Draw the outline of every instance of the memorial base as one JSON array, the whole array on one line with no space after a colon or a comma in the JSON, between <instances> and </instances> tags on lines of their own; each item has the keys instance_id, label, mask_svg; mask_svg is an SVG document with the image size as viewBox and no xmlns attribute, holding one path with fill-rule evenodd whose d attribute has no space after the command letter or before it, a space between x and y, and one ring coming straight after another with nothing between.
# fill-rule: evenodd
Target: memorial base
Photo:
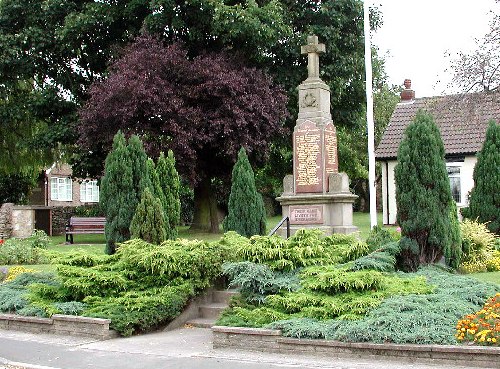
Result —
<instances>
[{"instance_id":1,"label":"memorial base","mask_svg":"<svg viewBox=\"0 0 500 369\"><path fill-rule=\"evenodd\" d=\"M283 217L289 216L290 221L290 230L292 235L300 229L321 229L327 236L334 233L349 234L359 231L357 227L353 225L353 204L357 196L349 192L345 185L348 181L347 175L343 173L329 175L339 179L338 183L343 186L336 191L332 187L328 193L320 194L301 194L285 193L276 199L281 204ZM282 226L277 232L281 237L286 237L286 227Z\"/></svg>"}]
</instances>

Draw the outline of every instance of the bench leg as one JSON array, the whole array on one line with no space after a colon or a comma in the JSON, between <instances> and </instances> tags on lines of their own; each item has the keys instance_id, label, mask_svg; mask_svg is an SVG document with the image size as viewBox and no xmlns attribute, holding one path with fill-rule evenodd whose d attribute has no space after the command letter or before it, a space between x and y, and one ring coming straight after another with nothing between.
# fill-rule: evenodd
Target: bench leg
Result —
<instances>
[{"instance_id":1,"label":"bench leg","mask_svg":"<svg viewBox=\"0 0 500 369\"><path fill-rule=\"evenodd\" d=\"M70 234L70 244L73 244L74 243L73 238L73 234Z\"/></svg>"}]
</instances>

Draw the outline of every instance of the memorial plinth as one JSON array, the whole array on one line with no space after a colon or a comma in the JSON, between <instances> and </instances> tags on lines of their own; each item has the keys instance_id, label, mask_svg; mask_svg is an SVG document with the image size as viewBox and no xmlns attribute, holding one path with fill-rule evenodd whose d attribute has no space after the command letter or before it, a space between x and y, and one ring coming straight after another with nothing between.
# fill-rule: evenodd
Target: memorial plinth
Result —
<instances>
[{"instance_id":1,"label":"memorial plinth","mask_svg":"<svg viewBox=\"0 0 500 369\"><path fill-rule=\"evenodd\" d=\"M282 206L282 214L289 217L290 221L292 234L301 228L317 228L323 230L326 234L339 233L351 233L358 230L352 223L352 207L357 196L352 194L349 189L349 179L345 173L338 173L337 139L336 130L330 114L330 87L319 78L319 54L325 51L325 44L319 44L316 36L309 36L307 45L302 46L302 53L308 55L308 77L299 87L299 112L293 135L293 175L287 175L284 180L284 193L277 199ZM284 230L279 232L284 236Z\"/></svg>"}]
</instances>

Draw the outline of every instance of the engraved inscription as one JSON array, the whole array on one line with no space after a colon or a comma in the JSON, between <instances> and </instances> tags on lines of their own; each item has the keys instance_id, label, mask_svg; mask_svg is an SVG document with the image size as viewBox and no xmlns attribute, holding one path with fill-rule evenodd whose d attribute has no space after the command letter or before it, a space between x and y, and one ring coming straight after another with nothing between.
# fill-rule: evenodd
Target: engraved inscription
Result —
<instances>
[{"instance_id":1,"label":"engraved inscription","mask_svg":"<svg viewBox=\"0 0 500 369\"><path fill-rule=\"evenodd\" d=\"M312 205L310 206L290 206L290 224L323 224L323 206L319 205Z\"/></svg>"},{"instance_id":2,"label":"engraved inscription","mask_svg":"<svg viewBox=\"0 0 500 369\"><path fill-rule=\"evenodd\" d=\"M323 145L323 141L321 132L312 121L307 121L296 127L294 134L294 165L295 187L295 193L317 193L323 191L322 157Z\"/></svg>"},{"instance_id":3,"label":"engraved inscription","mask_svg":"<svg viewBox=\"0 0 500 369\"><path fill-rule=\"evenodd\" d=\"M327 174L338 173L337 147L337 140L335 127L330 123L325 126L324 135L324 142L326 158L325 159L325 171Z\"/></svg>"},{"instance_id":4,"label":"engraved inscription","mask_svg":"<svg viewBox=\"0 0 500 369\"><path fill-rule=\"evenodd\" d=\"M320 133L306 132L303 134L296 135L296 153L298 161L297 170L297 176L296 181L297 185L302 186L314 185L319 184L319 169L320 167L317 163L320 152Z\"/></svg>"}]
</instances>

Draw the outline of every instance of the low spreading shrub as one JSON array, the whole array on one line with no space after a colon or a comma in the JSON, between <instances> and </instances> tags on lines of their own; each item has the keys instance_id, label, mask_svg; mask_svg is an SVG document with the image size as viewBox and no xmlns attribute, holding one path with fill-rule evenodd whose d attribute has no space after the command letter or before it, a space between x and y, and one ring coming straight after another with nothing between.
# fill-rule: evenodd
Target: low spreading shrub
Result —
<instances>
[{"instance_id":1,"label":"low spreading shrub","mask_svg":"<svg viewBox=\"0 0 500 369\"><path fill-rule=\"evenodd\" d=\"M19 264L36 264L46 261L42 250L47 248L49 243L49 237L42 231L36 230L30 237L25 239L11 238L4 241L0 246L0 264L8 265Z\"/></svg>"},{"instance_id":2,"label":"low spreading shrub","mask_svg":"<svg viewBox=\"0 0 500 369\"><path fill-rule=\"evenodd\" d=\"M35 270L23 267L24 266L16 266L12 267L9 267L4 281L7 282L13 281L18 275L25 273L32 273L36 272Z\"/></svg>"},{"instance_id":3,"label":"low spreading shrub","mask_svg":"<svg viewBox=\"0 0 500 369\"><path fill-rule=\"evenodd\" d=\"M266 264L273 270L284 271L292 271L298 268L315 265L326 265L331 264L344 263L358 258L369 253L369 248L367 244L359 240L355 236L335 234L326 238L320 230L307 230L303 229L296 232L297 233L286 241L278 236L252 236L248 242L237 241L236 253L239 258L255 263Z\"/></svg>"},{"instance_id":4,"label":"low spreading shrub","mask_svg":"<svg viewBox=\"0 0 500 369\"><path fill-rule=\"evenodd\" d=\"M500 346L500 293L497 293L495 296L488 300L482 308L476 313L467 315L458 321L456 328L456 334L455 336L458 342L471 342L482 345L495 346Z\"/></svg>"},{"instance_id":5,"label":"low spreading shrub","mask_svg":"<svg viewBox=\"0 0 500 369\"><path fill-rule=\"evenodd\" d=\"M124 335L150 330L171 320L181 312L190 297L209 286L221 273L223 263L227 260L233 260L235 254L230 243L210 243L196 240L190 241L186 240L166 241L159 245L153 245L137 238L118 245L116 252L113 256L95 256L79 253L53 256L53 262L57 264L58 280L52 284L34 283L22 292L24 304L15 309L26 314L45 315L49 316L55 313L67 313L112 319L111 327Z\"/></svg>"}]
</instances>

